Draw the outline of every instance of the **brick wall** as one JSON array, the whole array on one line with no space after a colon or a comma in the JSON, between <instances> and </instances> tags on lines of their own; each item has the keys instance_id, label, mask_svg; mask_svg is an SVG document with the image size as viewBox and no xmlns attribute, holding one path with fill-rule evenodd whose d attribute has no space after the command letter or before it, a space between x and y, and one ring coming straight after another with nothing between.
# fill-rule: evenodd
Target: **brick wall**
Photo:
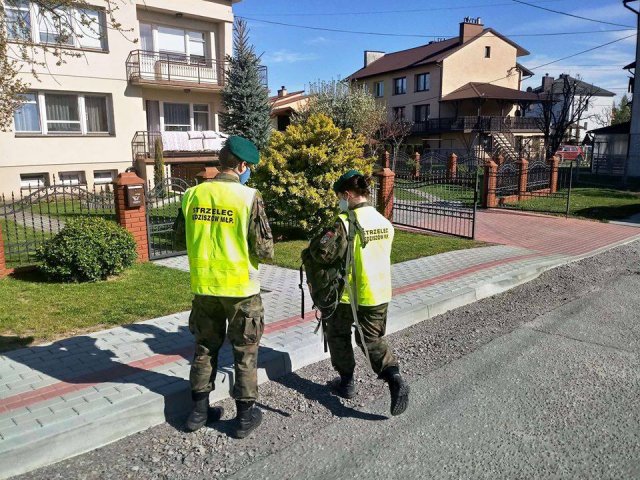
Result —
<instances>
[{"instance_id":1,"label":"brick wall","mask_svg":"<svg viewBox=\"0 0 640 480\"><path fill-rule=\"evenodd\" d=\"M146 215L146 203L144 193L144 187L142 191L141 205L136 207L129 207L127 204L127 189L131 187L144 186L144 181L134 173L127 172L119 174L114 184L114 191L116 211L116 219L119 224L133 234L137 246L138 262L145 262L149 260L149 251Z\"/></svg>"}]
</instances>

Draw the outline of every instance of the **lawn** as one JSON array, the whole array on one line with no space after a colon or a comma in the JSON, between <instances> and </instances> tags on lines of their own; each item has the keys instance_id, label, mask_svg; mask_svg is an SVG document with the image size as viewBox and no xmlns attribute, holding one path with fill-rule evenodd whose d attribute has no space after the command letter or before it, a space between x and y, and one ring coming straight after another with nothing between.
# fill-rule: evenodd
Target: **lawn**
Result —
<instances>
[{"instance_id":1,"label":"lawn","mask_svg":"<svg viewBox=\"0 0 640 480\"><path fill-rule=\"evenodd\" d=\"M188 273L155 265L150 263L136 265L119 277L105 282L77 284L47 283L35 272L0 280L0 323L1 327L0 351L86 332L93 331L161 316L190 309L192 297Z\"/></svg>"},{"instance_id":2,"label":"lawn","mask_svg":"<svg viewBox=\"0 0 640 480\"><path fill-rule=\"evenodd\" d=\"M391 259L392 263L396 263L455 250L477 247L483 245L479 242L451 237L417 234L396 229L393 245ZM302 250L307 247L308 242L303 240L293 240L275 243L274 260L269 263L286 268L298 269L301 263L300 256Z\"/></svg>"},{"instance_id":3,"label":"lawn","mask_svg":"<svg viewBox=\"0 0 640 480\"><path fill-rule=\"evenodd\" d=\"M570 215L603 221L624 219L632 215L640 212L640 193L609 188L579 187L572 189L570 203ZM525 210L533 210L564 213L566 209L566 198L541 197L512 204L511 206Z\"/></svg>"},{"instance_id":4,"label":"lawn","mask_svg":"<svg viewBox=\"0 0 640 480\"><path fill-rule=\"evenodd\" d=\"M35 249L51 236L49 232L45 232L25 226L11 220L1 219L0 225L5 246L5 260L8 268L14 268L19 266L32 264L35 260Z\"/></svg>"}]
</instances>

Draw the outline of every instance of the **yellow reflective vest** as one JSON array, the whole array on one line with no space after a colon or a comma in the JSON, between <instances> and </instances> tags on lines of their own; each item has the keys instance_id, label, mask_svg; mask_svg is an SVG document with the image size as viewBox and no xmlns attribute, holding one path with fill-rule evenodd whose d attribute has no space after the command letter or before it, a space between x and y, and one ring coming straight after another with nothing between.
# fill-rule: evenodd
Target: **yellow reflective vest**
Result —
<instances>
[{"instance_id":1,"label":"yellow reflective vest","mask_svg":"<svg viewBox=\"0 0 640 480\"><path fill-rule=\"evenodd\" d=\"M355 236L354 245L353 260L355 264L357 296L358 306L375 306L390 302L392 294L390 256L394 233L394 229L391 223L372 206L364 206L353 210L357 220L361 226L367 242L364 248L359 234ZM347 214L342 214L338 217L343 221L346 233L349 231L349 222ZM340 303L350 303L349 292L345 289ZM353 281L351 266L347 266L350 285Z\"/></svg>"},{"instance_id":2,"label":"yellow reflective vest","mask_svg":"<svg viewBox=\"0 0 640 480\"><path fill-rule=\"evenodd\" d=\"M190 269L192 292L198 295L233 297L247 297L259 293L260 289L257 260L251 258L248 239L250 215L256 192L255 190L235 182L213 181L188 189L183 198L182 209L185 219L187 247Z\"/></svg>"}]
</instances>

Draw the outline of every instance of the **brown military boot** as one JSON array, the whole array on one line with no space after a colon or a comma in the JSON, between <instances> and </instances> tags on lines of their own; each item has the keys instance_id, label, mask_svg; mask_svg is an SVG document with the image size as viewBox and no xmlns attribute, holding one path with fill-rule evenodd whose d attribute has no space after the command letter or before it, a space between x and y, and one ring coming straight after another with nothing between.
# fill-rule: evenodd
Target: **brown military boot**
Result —
<instances>
[{"instance_id":1,"label":"brown military boot","mask_svg":"<svg viewBox=\"0 0 640 480\"><path fill-rule=\"evenodd\" d=\"M235 438L242 439L246 437L262 423L262 412L259 408L255 406L255 402L251 401L236 401L237 411L237 415L235 421Z\"/></svg>"},{"instance_id":2,"label":"brown military boot","mask_svg":"<svg viewBox=\"0 0 640 480\"><path fill-rule=\"evenodd\" d=\"M214 422L220 420L223 414L223 409L220 407L210 407L209 402L209 393L192 393L193 403L192 410L185 424L185 430L189 432L194 432L200 429L209 421Z\"/></svg>"},{"instance_id":3,"label":"brown military boot","mask_svg":"<svg viewBox=\"0 0 640 480\"><path fill-rule=\"evenodd\" d=\"M390 367L382 372L381 377L388 383L390 391L391 401L390 413L394 416L404 413L408 406L409 400L409 386L400 374L398 367Z\"/></svg>"}]
</instances>

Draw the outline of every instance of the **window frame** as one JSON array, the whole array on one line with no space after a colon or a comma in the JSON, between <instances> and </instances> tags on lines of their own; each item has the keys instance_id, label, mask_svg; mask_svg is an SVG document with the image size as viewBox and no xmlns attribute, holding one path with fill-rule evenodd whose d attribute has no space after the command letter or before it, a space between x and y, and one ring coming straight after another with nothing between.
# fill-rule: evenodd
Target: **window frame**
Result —
<instances>
[{"instance_id":1,"label":"window frame","mask_svg":"<svg viewBox=\"0 0 640 480\"><path fill-rule=\"evenodd\" d=\"M42 122L40 109L39 102L39 97L37 92L28 92L22 95L25 96L29 95L33 97L33 102L29 101L25 101L19 108L15 110L13 115L14 129L15 133L28 134L37 134L42 132ZM15 116L22 108L22 106L28 104L34 104L36 109L37 116L38 122L38 130L18 130L16 126L17 125L16 121Z\"/></svg>"},{"instance_id":2,"label":"window frame","mask_svg":"<svg viewBox=\"0 0 640 480\"><path fill-rule=\"evenodd\" d=\"M96 185L103 185L112 183L115 179L117 175L117 171L113 170L94 170L93 173L93 183ZM96 175L101 173L105 173L109 174L109 178L110 177L108 181L102 180L104 179L98 179Z\"/></svg>"},{"instance_id":3,"label":"window frame","mask_svg":"<svg viewBox=\"0 0 640 480\"><path fill-rule=\"evenodd\" d=\"M108 40L108 32L105 9L99 6L91 5L81 9L75 7L67 11L69 18L69 25L71 29L71 43L67 44L60 44L59 47L63 49L73 49L104 53L108 53L109 49ZM101 47L83 46L78 36L87 32L79 32L85 26L79 24L79 10L90 10L98 13L99 23L98 21ZM37 20L37 25L33 26L33 20L31 23L31 39L34 43L47 46L58 45L56 42L51 42L43 41L41 35L40 21L43 17L37 5L30 1L30 10L31 18Z\"/></svg>"},{"instance_id":4,"label":"window frame","mask_svg":"<svg viewBox=\"0 0 640 480\"><path fill-rule=\"evenodd\" d=\"M419 73L415 75L415 92L426 92L430 91L430 72L425 72L423 73ZM425 84L426 88L420 89L420 78L423 77L426 79Z\"/></svg>"},{"instance_id":5,"label":"window frame","mask_svg":"<svg viewBox=\"0 0 640 480\"><path fill-rule=\"evenodd\" d=\"M393 108L393 114L395 119L404 121L405 119L406 121L406 107L404 106L396 106L394 107ZM402 115L398 115L398 112L402 113L400 114Z\"/></svg>"},{"instance_id":6,"label":"window frame","mask_svg":"<svg viewBox=\"0 0 640 480\"><path fill-rule=\"evenodd\" d=\"M212 116L211 104L199 102L200 103L182 102L165 102L161 100L159 101L160 119L160 132L173 131L195 131L195 117L194 106L197 105L202 106L206 104L209 110L208 123L210 130L216 130L215 126L216 120ZM167 130L164 113L164 107L165 103L174 104L189 105L190 123L189 130ZM171 126L186 126L186 124L168 124ZM201 113L203 112L199 111L197 112Z\"/></svg>"},{"instance_id":7,"label":"window frame","mask_svg":"<svg viewBox=\"0 0 640 480\"><path fill-rule=\"evenodd\" d=\"M27 190L36 189L48 186L50 181L49 173L45 172L39 173L28 173L20 174L20 190ZM40 177L42 180L42 182L38 181L36 186L30 185L24 185L23 182L27 181L23 177Z\"/></svg>"},{"instance_id":8,"label":"window frame","mask_svg":"<svg viewBox=\"0 0 640 480\"><path fill-rule=\"evenodd\" d=\"M375 98L383 98L384 96L384 80L382 80L374 82L373 93Z\"/></svg>"},{"instance_id":9,"label":"window frame","mask_svg":"<svg viewBox=\"0 0 640 480\"><path fill-rule=\"evenodd\" d=\"M491 58L491 46L485 46L485 57L483 58Z\"/></svg>"},{"instance_id":10,"label":"window frame","mask_svg":"<svg viewBox=\"0 0 640 480\"><path fill-rule=\"evenodd\" d=\"M35 95L38 112L40 131L17 131L14 116L14 130L15 136L50 136L54 137L65 136L90 136L110 137L115 136L114 120L112 107L113 103L111 95L106 93L37 90L27 92L27 94ZM61 95L76 97L79 120L70 121L50 120L47 115L46 106L46 95ZM104 132L92 132L88 131L88 123L86 115L85 102L85 97L101 97L105 99L105 103L107 123L108 130ZM50 123L80 123L80 130L72 131L52 131L49 127Z\"/></svg>"},{"instance_id":11,"label":"window frame","mask_svg":"<svg viewBox=\"0 0 640 480\"><path fill-rule=\"evenodd\" d=\"M393 95L399 95L406 94L407 92L407 77L405 76L403 77L397 77L393 79ZM402 91L399 92L397 86L398 88L398 81L402 82L403 87Z\"/></svg>"},{"instance_id":12,"label":"window frame","mask_svg":"<svg viewBox=\"0 0 640 480\"><path fill-rule=\"evenodd\" d=\"M12 38L10 29L8 27L9 23L7 20L6 37L8 42L15 42L30 41L33 36L33 29L32 20L33 18L31 2L27 0L18 0L15 5L5 2L5 19L9 18L8 11L26 12L26 15L28 29L20 33L24 33L26 38ZM21 15L18 12L18 16L24 19L25 15ZM24 6L20 6L17 4L27 4Z\"/></svg>"},{"instance_id":13,"label":"window frame","mask_svg":"<svg viewBox=\"0 0 640 480\"><path fill-rule=\"evenodd\" d=\"M62 171L58 173L58 180L60 185L67 186L87 186L85 171ZM77 182L70 181L63 178L69 176L77 176Z\"/></svg>"},{"instance_id":14,"label":"window frame","mask_svg":"<svg viewBox=\"0 0 640 480\"><path fill-rule=\"evenodd\" d=\"M209 43L208 34L213 33L215 36L215 32L203 31L195 29L189 29L161 23L139 22L139 30L141 25L150 26L151 32L152 50L145 50L158 54L172 55L179 56L184 56L186 62L191 63L202 63L211 59L209 48ZM159 44L159 28L169 28L177 30L182 30L183 34L184 52L162 51ZM204 57L195 54L192 60L191 49L191 38L190 33L198 33L202 34L202 38Z\"/></svg>"},{"instance_id":15,"label":"window frame","mask_svg":"<svg viewBox=\"0 0 640 480\"><path fill-rule=\"evenodd\" d=\"M205 114L206 116L207 130L211 130L211 126L210 111L209 104L207 104L197 103L199 104L193 103L191 109L193 116L193 125L194 131L196 126L196 114ZM202 109L202 107L206 107L206 109Z\"/></svg>"},{"instance_id":16,"label":"window frame","mask_svg":"<svg viewBox=\"0 0 640 480\"><path fill-rule=\"evenodd\" d=\"M430 104L420 104L418 105L414 105L414 122L419 123L425 123L429 121L430 117ZM426 110L426 117L424 120L420 119L418 119L416 114L420 108L425 108Z\"/></svg>"}]
</instances>

